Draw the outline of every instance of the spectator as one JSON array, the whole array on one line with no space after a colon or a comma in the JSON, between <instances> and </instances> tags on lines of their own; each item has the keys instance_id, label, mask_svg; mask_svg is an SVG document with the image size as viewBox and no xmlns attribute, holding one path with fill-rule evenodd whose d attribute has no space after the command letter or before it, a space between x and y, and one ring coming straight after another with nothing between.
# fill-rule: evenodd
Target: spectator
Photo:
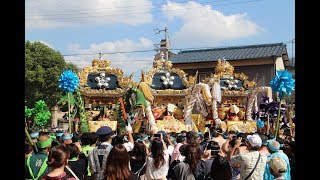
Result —
<instances>
[{"instance_id":1,"label":"spectator","mask_svg":"<svg viewBox=\"0 0 320 180\"><path fill-rule=\"evenodd\" d=\"M119 144L114 147L113 147L108 156L107 161L108 162L105 169L105 176L104 180L139 180L138 176L130 171L129 166L130 157L129 154L126 149L122 144Z\"/></svg>"},{"instance_id":2,"label":"spectator","mask_svg":"<svg viewBox=\"0 0 320 180\"><path fill-rule=\"evenodd\" d=\"M62 141L64 146L65 145L66 147L67 144L71 144L72 142L72 140L73 134L71 134L68 132L64 132L62 136Z\"/></svg>"},{"instance_id":3,"label":"spectator","mask_svg":"<svg viewBox=\"0 0 320 180\"><path fill-rule=\"evenodd\" d=\"M226 157L224 157L219 154L217 154L217 157L215 157L212 163L210 171L210 178L214 180L231 180L232 178L232 172L231 167Z\"/></svg>"},{"instance_id":4,"label":"spectator","mask_svg":"<svg viewBox=\"0 0 320 180\"><path fill-rule=\"evenodd\" d=\"M214 130L213 133L213 138L210 140L218 142L221 149L222 147L222 146L226 141L227 140L223 138L223 133L221 128L218 128Z\"/></svg>"},{"instance_id":5,"label":"spectator","mask_svg":"<svg viewBox=\"0 0 320 180\"><path fill-rule=\"evenodd\" d=\"M274 176L274 180L285 180L285 179L284 175L287 170L287 165L285 161L281 157L277 156L273 156L269 161L268 163L270 170L271 174Z\"/></svg>"},{"instance_id":6,"label":"spectator","mask_svg":"<svg viewBox=\"0 0 320 180\"><path fill-rule=\"evenodd\" d=\"M126 131L126 136L124 135L119 135L115 136L112 140L112 145L115 146L118 144L123 144L125 148L126 148L128 152L132 150L134 147L134 141L132 133L132 128L130 124L130 123L125 127ZM126 139L127 142L123 141Z\"/></svg>"},{"instance_id":7,"label":"spectator","mask_svg":"<svg viewBox=\"0 0 320 180\"><path fill-rule=\"evenodd\" d=\"M80 180L82 180L84 179L84 175L87 173L86 168L87 168L86 165L85 160L81 158L79 158L80 152L80 151L77 145L73 143L70 144L67 144L66 148L67 147L70 153L68 164L70 168Z\"/></svg>"},{"instance_id":8,"label":"spectator","mask_svg":"<svg viewBox=\"0 0 320 180\"><path fill-rule=\"evenodd\" d=\"M97 180L102 180L105 176L104 172L106 168L106 163L108 155L111 150L113 146L111 145L112 139L112 134L113 136L112 129L108 126L101 126L96 132L96 133L99 137L99 139L101 143L91 151L89 151L88 156L89 165L91 174Z\"/></svg>"},{"instance_id":9,"label":"spectator","mask_svg":"<svg viewBox=\"0 0 320 180\"><path fill-rule=\"evenodd\" d=\"M259 150L259 153L264 154L268 156L270 154L267 147L268 142L268 138L267 136L263 134L259 134L260 137L262 141L262 144Z\"/></svg>"},{"instance_id":10,"label":"spectator","mask_svg":"<svg viewBox=\"0 0 320 180\"><path fill-rule=\"evenodd\" d=\"M284 175L284 177L286 180L290 180L291 179L290 168L290 164L288 156L281 151L279 151L280 149L280 144L276 140L272 140L270 141L269 141L267 146L270 153L269 157L268 155L268 160L275 156L278 156L284 160L286 160L285 161L287 165L286 171ZM265 167L264 178L264 180L273 180L274 176L271 174L269 165L268 163Z\"/></svg>"},{"instance_id":11,"label":"spectator","mask_svg":"<svg viewBox=\"0 0 320 180\"><path fill-rule=\"evenodd\" d=\"M76 179L65 172L65 167L67 166L70 153L69 155L69 153L68 148L63 145L58 145L60 146L56 146L51 149L48 158L47 166L50 167L50 172L43 177L42 180L60 180L64 179L69 180L76 180ZM71 175L73 173L72 171Z\"/></svg>"},{"instance_id":12,"label":"spectator","mask_svg":"<svg viewBox=\"0 0 320 180\"><path fill-rule=\"evenodd\" d=\"M149 154L149 151L143 140L140 140L136 141L133 149L129 152L130 156L130 163L131 171L136 174L143 179L146 171L146 158Z\"/></svg>"},{"instance_id":13,"label":"spectator","mask_svg":"<svg viewBox=\"0 0 320 180\"><path fill-rule=\"evenodd\" d=\"M249 152L245 153L241 153L236 155L233 155L234 152L236 148L240 147L241 143L242 137L240 137L235 141L235 145L232 149L230 154L231 156L230 161L231 165L241 164L240 165L240 179L246 179L250 180L263 179L263 175L264 171L266 165L267 157L266 155L261 155L258 151L262 144L262 140L258 134L254 134L252 135L248 135L247 138L248 142L249 142L247 147L248 147Z\"/></svg>"},{"instance_id":14,"label":"spectator","mask_svg":"<svg viewBox=\"0 0 320 180\"><path fill-rule=\"evenodd\" d=\"M210 177L211 175L211 167L213 160L217 157L219 157L219 153L220 149L218 142L213 141L209 141L209 142L206 147L204 151L204 155L205 153L208 157L205 161L208 168L208 172L206 173L206 177Z\"/></svg>"},{"instance_id":15,"label":"spectator","mask_svg":"<svg viewBox=\"0 0 320 180\"><path fill-rule=\"evenodd\" d=\"M157 137L153 139L151 146L151 153L147 158L146 171L146 175L145 175L148 180L151 179L166 179L169 167L169 153L161 133L160 138Z\"/></svg>"},{"instance_id":16,"label":"spectator","mask_svg":"<svg viewBox=\"0 0 320 180\"><path fill-rule=\"evenodd\" d=\"M87 169L85 172L86 172L84 180L85 178L90 179L91 177L91 173L89 167L88 159L88 155L89 151L93 150L96 145L96 144L98 140L98 135L94 132L84 132L86 133L82 133L81 139L82 151L84 156L85 156L84 158Z\"/></svg>"},{"instance_id":17,"label":"spectator","mask_svg":"<svg viewBox=\"0 0 320 180\"><path fill-rule=\"evenodd\" d=\"M178 136L177 139L177 143L174 148L171 158L171 160L170 164L175 160L179 160L181 162L183 161L185 157L182 155L181 154L179 150L180 148L183 144L187 144L187 140L186 137L182 136Z\"/></svg>"}]
</instances>

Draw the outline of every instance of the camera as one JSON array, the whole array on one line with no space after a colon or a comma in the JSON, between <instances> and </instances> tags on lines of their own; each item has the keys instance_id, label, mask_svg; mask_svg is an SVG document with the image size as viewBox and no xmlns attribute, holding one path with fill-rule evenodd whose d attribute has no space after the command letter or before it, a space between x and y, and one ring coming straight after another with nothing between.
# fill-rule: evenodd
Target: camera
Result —
<instances>
[{"instance_id":1,"label":"camera","mask_svg":"<svg viewBox=\"0 0 320 180\"><path fill-rule=\"evenodd\" d=\"M161 136L161 134L160 133L156 133L155 135L154 133L154 137L156 137L160 138Z\"/></svg>"},{"instance_id":2,"label":"camera","mask_svg":"<svg viewBox=\"0 0 320 180\"><path fill-rule=\"evenodd\" d=\"M212 124L206 124L205 127L211 128L212 126Z\"/></svg>"}]
</instances>

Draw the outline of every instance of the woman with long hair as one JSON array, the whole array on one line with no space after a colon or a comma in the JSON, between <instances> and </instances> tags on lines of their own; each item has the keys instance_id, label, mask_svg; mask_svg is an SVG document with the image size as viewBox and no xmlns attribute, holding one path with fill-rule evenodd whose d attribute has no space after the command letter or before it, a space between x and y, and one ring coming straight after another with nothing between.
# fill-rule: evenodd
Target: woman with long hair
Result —
<instances>
[{"instance_id":1,"label":"woman with long hair","mask_svg":"<svg viewBox=\"0 0 320 180\"><path fill-rule=\"evenodd\" d=\"M155 137L152 142L151 147L151 153L152 154L147 157L146 169L146 173L145 175L148 180L164 180L168 179L166 178L169 168L169 153L166 146L161 133L160 132L160 137Z\"/></svg>"},{"instance_id":2,"label":"woman with long hair","mask_svg":"<svg viewBox=\"0 0 320 180\"><path fill-rule=\"evenodd\" d=\"M231 180L232 178L232 172L231 167L226 157L224 157L219 154L218 155L218 156L214 158L214 159L211 166L211 179L216 180Z\"/></svg>"},{"instance_id":3,"label":"woman with long hair","mask_svg":"<svg viewBox=\"0 0 320 180\"><path fill-rule=\"evenodd\" d=\"M129 153L130 157L130 163L131 171L136 174L141 178L139 179L143 179L144 175L146 171L146 158L149 153L148 149L144 143L144 141L141 141L139 140L135 142L134 147Z\"/></svg>"},{"instance_id":4,"label":"woman with long hair","mask_svg":"<svg viewBox=\"0 0 320 180\"><path fill-rule=\"evenodd\" d=\"M130 158L129 154L126 149L122 144L117 144L119 145L114 146L110 152L107 158L107 162L105 172L105 180L139 180L138 176L131 172L129 168L129 164Z\"/></svg>"},{"instance_id":5,"label":"woman with long hair","mask_svg":"<svg viewBox=\"0 0 320 180\"><path fill-rule=\"evenodd\" d=\"M195 180L195 178L193 172L194 172L199 161L199 160L197 157L197 152L196 145L193 145L189 144L183 149L182 154L184 157L185 155L184 161L177 164L174 168L174 178L172 179L178 179L178 180L182 179Z\"/></svg>"}]
</instances>

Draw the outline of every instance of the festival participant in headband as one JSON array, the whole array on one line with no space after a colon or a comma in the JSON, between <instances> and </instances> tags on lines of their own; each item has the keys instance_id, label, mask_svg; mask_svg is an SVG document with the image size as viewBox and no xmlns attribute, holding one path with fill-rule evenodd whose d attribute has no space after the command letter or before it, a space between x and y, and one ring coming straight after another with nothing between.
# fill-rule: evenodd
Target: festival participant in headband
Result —
<instances>
[{"instance_id":1,"label":"festival participant in headband","mask_svg":"<svg viewBox=\"0 0 320 180\"><path fill-rule=\"evenodd\" d=\"M286 162L287 166L286 171L284 175L284 176L286 180L290 180L291 179L290 168L290 164L289 159L287 155L281 151L279 151L280 149L280 143L275 140L270 140L267 146L270 153L270 154L268 157L268 161L275 156L279 156L281 158ZM269 165L268 163L265 167L264 178L264 180L273 180L275 177L271 174Z\"/></svg>"},{"instance_id":2,"label":"festival participant in headband","mask_svg":"<svg viewBox=\"0 0 320 180\"><path fill-rule=\"evenodd\" d=\"M30 136L34 144L35 143L36 143L39 136L39 131L35 131L31 133Z\"/></svg>"},{"instance_id":3,"label":"festival participant in headband","mask_svg":"<svg viewBox=\"0 0 320 180\"><path fill-rule=\"evenodd\" d=\"M39 179L44 175L49 172L49 168L47 167L47 163L46 163L48 158L48 154L51 147L52 139L49 135L45 134L43 134L39 136L39 137L36 144L38 151L38 152L33 155L29 156L26 160L26 179Z\"/></svg>"},{"instance_id":4,"label":"festival participant in headband","mask_svg":"<svg viewBox=\"0 0 320 180\"><path fill-rule=\"evenodd\" d=\"M67 144L71 144L72 142L72 140L73 134L71 134L68 132L64 132L62 136L62 140L64 145L66 146Z\"/></svg>"},{"instance_id":5,"label":"festival participant in headband","mask_svg":"<svg viewBox=\"0 0 320 180\"><path fill-rule=\"evenodd\" d=\"M89 169L88 156L89 151L93 150L96 145L96 144L98 140L98 135L94 132L84 132L86 133L82 133L81 139L82 147L83 154L84 154L86 158L85 159L86 164L87 168L86 173L87 179L91 179L91 173Z\"/></svg>"}]
</instances>

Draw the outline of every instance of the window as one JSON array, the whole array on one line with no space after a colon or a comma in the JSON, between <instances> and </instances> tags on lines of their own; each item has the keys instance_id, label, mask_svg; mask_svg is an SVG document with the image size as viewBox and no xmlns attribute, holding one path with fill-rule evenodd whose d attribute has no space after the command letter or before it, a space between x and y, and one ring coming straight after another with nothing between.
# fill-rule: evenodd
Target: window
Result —
<instances>
[{"instance_id":1,"label":"window","mask_svg":"<svg viewBox=\"0 0 320 180\"><path fill-rule=\"evenodd\" d=\"M201 82L206 79L207 75L204 73L199 73L199 77L197 78L199 78L198 82Z\"/></svg>"}]
</instances>

